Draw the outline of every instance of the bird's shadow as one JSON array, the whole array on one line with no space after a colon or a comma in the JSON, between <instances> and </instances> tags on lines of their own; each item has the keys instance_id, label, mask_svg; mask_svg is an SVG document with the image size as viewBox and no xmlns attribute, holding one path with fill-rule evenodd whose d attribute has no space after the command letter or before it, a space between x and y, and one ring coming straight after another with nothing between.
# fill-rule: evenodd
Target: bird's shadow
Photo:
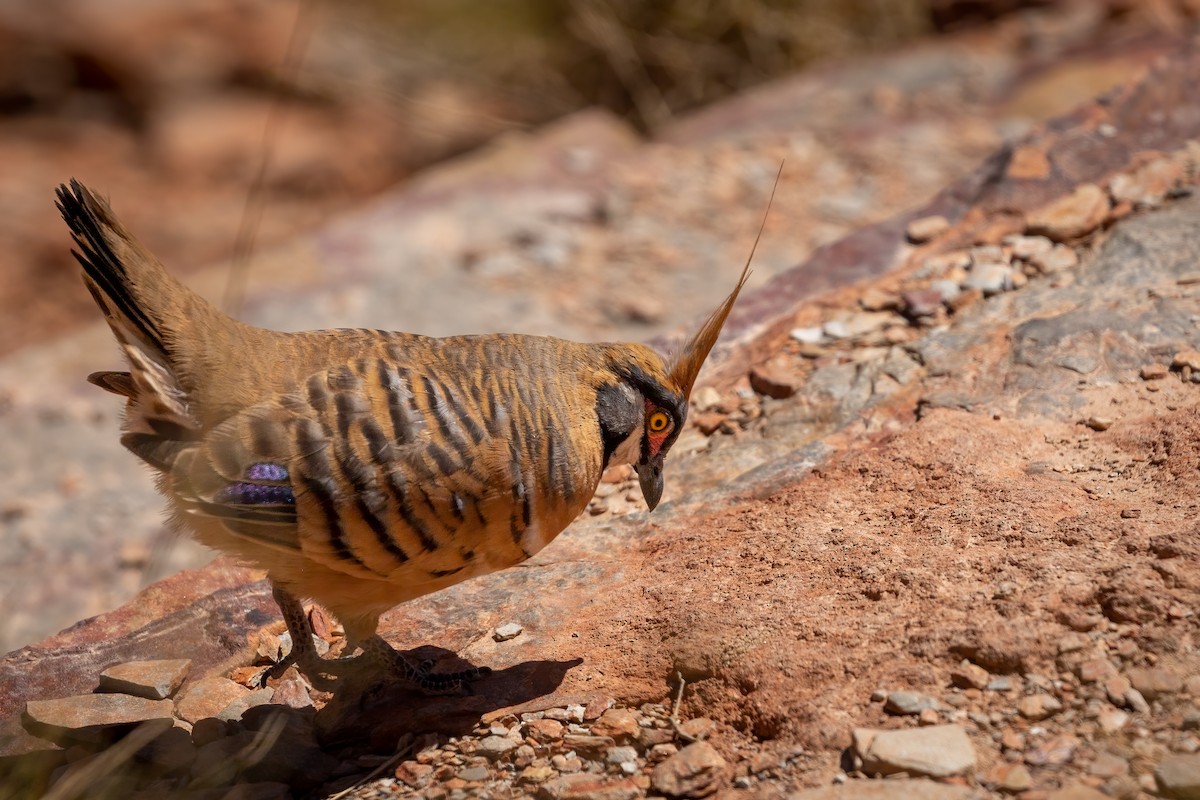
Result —
<instances>
[{"instance_id":1,"label":"bird's shadow","mask_svg":"<svg viewBox=\"0 0 1200 800\"><path fill-rule=\"evenodd\" d=\"M406 683L374 677L365 683L351 680L335 689L332 697L318 713L315 720L316 732L323 747L389 751L404 734L436 733L450 736L461 735L473 730L484 715L496 710L520 705L555 692L562 683L568 671L582 663L581 657L565 661L538 660L524 662L485 674L451 694L429 694ZM433 672L454 672L468 666L454 652L427 645L407 654L435 664Z\"/></svg>"},{"instance_id":2,"label":"bird's shadow","mask_svg":"<svg viewBox=\"0 0 1200 800\"><path fill-rule=\"evenodd\" d=\"M267 781L284 782L301 797L319 790L339 762L356 755L393 753L406 734L462 735L473 730L488 712L519 705L556 692L569 670L583 662L578 658L567 661L528 661L485 674L457 694L432 695L395 680L366 675L338 683L327 703L318 711L270 703L248 708L238 724L219 723L220 736L176 770L163 765L159 753L190 750L191 735L178 726L150 736L149 743L132 744L136 736L124 728L108 739L94 741L86 748L98 754L125 741L134 746L114 768L91 770L89 778L106 782L93 796L104 799L125 797L149 778L187 780L191 786L212 787ZM49 788L53 771L66 765L65 749L36 751L0 759L0 798L38 798ZM455 672L468 666L451 651L424 646L408 653L411 657L435 663L434 672ZM22 787L20 791L5 792L9 785ZM216 720L202 720L210 728Z\"/></svg>"}]
</instances>

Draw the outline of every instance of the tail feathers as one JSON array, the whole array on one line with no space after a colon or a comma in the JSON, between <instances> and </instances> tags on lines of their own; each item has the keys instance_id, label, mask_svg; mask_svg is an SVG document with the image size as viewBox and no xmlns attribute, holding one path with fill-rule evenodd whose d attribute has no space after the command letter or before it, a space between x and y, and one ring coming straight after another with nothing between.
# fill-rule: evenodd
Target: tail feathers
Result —
<instances>
[{"instance_id":1,"label":"tail feathers","mask_svg":"<svg viewBox=\"0 0 1200 800\"><path fill-rule=\"evenodd\" d=\"M72 252L83 268L85 284L113 329L121 321L143 346L165 358L168 353L168 334L147 309L148 298L139 296L139 287L143 292L157 288L153 284L175 284L158 262L141 246L116 218L107 203L74 179L68 185L58 186L57 206L72 233L79 250ZM134 268L138 274L130 274Z\"/></svg>"},{"instance_id":2,"label":"tail feathers","mask_svg":"<svg viewBox=\"0 0 1200 800\"><path fill-rule=\"evenodd\" d=\"M83 278L129 362L129 372L99 372L88 377L93 384L127 398L124 445L145 461L160 469L167 469L182 447L200 439L201 423L190 406L187 379L181 372L188 362L188 353L174 351L187 345L189 326L197 316L216 311L174 279L116 218L108 204L75 179L57 190L58 207L72 233L78 249L73 253L83 269Z\"/></svg>"},{"instance_id":3,"label":"tail feathers","mask_svg":"<svg viewBox=\"0 0 1200 800\"><path fill-rule=\"evenodd\" d=\"M126 345L124 349L130 363L130 375L135 393L132 398L126 421L126 430L130 432L147 432L164 438L188 440L198 438L200 425L189 409L187 395L172 371L135 346Z\"/></svg>"},{"instance_id":4,"label":"tail feathers","mask_svg":"<svg viewBox=\"0 0 1200 800\"><path fill-rule=\"evenodd\" d=\"M136 399L137 391L130 373L115 371L102 371L89 374L87 381L111 393L123 396L132 399Z\"/></svg>"},{"instance_id":5,"label":"tail feathers","mask_svg":"<svg viewBox=\"0 0 1200 800\"><path fill-rule=\"evenodd\" d=\"M187 395L173 372L135 343L129 343L119 327L114 327L130 365L130 372L99 372L89 375L88 381L112 393L127 397L123 444L143 461L160 470L168 470L182 447L200 440L203 426L190 409Z\"/></svg>"},{"instance_id":6,"label":"tail feathers","mask_svg":"<svg viewBox=\"0 0 1200 800\"><path fill-rule=\"evenodd\" d=\"M161 471L169 471L181 451L194 445L202 436L201 424L189 408L187 396L173 373L134 344L123 343L123 348L130 364L130 372L100 372L89 375L89 381L109 391L127 398L122 444L149 465Z\"/></svg>"},{"instance_id":7,"label":"tail feathers","mask_svg":"<svg viewBox=\"0 0 1200 800\"><path fill-rule=\"evenodd\" d=\"M170 473L183 451L195 447L194 444L167 439L142 433L126 433L121 438L121 442L126 448L150 466L164 473Z\"/></svg>"}]
</instances>

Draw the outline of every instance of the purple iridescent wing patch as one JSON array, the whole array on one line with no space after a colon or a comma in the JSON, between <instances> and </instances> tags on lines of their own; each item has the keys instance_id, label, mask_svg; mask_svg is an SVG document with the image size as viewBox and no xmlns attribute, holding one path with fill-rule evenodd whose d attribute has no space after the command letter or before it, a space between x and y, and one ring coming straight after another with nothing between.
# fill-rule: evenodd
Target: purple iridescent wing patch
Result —
<instances>
[{"instance_id":1,"label":"purple iridescent wing patch","mask_svg":"<svg viewBox=\"0 0 1200 800\"><path fill-rule=\"evenodd\" d=\"M289 478L289 474L286 468L279 464L268 462L259 462L251 465L246 469L245 476L248 480L255 481L287 481Z\"/></svg>"},{"instance_id":2,"label":"purple iridescent wing patch","mask_svg":"<svg viewBox=\"0 0 1200 800\"><path fill-rule=\"evenodd\" d=\"M218 491L214 499L217 503L241 505L295 505L295 500L291 487L285 484L273 483L258 483L258 481L282 482L290 479L287 469L281 465L268 462L260 462L251 465L246 469L245 476L246 480L229 484Z\"/></svg>"}]
</instances>

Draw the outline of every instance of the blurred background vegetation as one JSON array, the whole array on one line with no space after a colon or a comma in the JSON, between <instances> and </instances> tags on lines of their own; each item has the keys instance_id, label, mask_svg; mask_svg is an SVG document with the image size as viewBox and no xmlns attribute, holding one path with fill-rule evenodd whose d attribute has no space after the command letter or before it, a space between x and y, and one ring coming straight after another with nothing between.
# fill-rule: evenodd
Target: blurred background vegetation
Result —
<instances>
[{"instance_id":1,"label":"blurred background vegetation","mask_svg":"<svg viewBox=\"0 0 1200 800\"><path fill-rule=\"evenodd\" d=\"M1025 3L971 4L932 0L668 0L655 3L636 0L465 0L401 2L394 0L372 0L364 9L407 56L420 55L410 67L409 80L421 80L418 64L444 62L454 80L485 85L519 103L531 118L553 116L584 106L601 105L650 130L672 116L816 61L890 47L949 25L966 24L990 4L994 14Z\"/></svg>"},{"instance_id":2,"label":"blurred background vegetation","mask_svg":"<svg viewBox=\"0 0 1200 800\"><path fill-rule=\"evenodd\" d=\"M92 318L88 298L78 286L50 200L53 186L74 175L120 198L129 223L169 262L184 270L229 256L237 230L249 221L260 247L284 238L395 184L425 165L463 152L504 133L526 130L584 107L605 107L648 136L677 116L774 78L823 63L859 59L947 33L988 29L1004 20L1053 12L1092 33L1189 28L1200 14L1199 0L540 0L53 0L0 0L0 247L10 258L0 277L0 355ZM264 173L260 215L247 212L248 187Z\"/></svg>"}]
</instances>

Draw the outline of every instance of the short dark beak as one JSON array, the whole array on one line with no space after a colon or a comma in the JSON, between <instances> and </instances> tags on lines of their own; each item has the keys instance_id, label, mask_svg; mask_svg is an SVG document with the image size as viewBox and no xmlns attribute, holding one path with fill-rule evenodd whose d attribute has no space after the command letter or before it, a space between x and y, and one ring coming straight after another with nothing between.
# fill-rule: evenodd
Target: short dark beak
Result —
<instances>
[{"instance_id":1,"label":"short dark beak","mask_svg":"<svg viewBox=\"0 0 1200 800\"><path fill-rule=\"evenodd\" d=\"M646 463L637 464L636 468L642 493L649 509L653 511L660 501L664 489L663 470L663 458L659 456Z\"/></svg>"}]
</instances>

